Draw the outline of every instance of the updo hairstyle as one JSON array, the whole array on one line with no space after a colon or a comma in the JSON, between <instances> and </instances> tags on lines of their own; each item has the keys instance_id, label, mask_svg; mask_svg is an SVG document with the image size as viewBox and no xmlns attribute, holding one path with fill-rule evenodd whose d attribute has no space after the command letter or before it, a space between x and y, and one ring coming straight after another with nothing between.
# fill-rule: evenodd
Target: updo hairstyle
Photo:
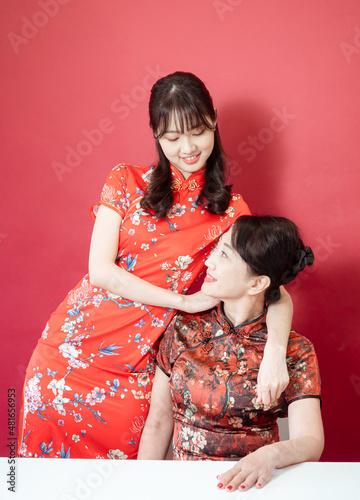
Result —
<instances>
[{"instance_id":1,"label":"updo hairstyle","mask_svg":"<svg viewBox=\"0 0 360 500\"><path fill-rule=\"evenodd\" d=\"M306 265L313 265L314 257L311 248L305 247L300 237L297 226L290 220L282 217L266 216L240 216L234 223L232 231L232 245L248 266L250 275L259 276L265 275L269 277L271 282L265 293L265 301L269 303L277 301L280 297L280 286L293 280Z\"/></svg>"}]
</instances>

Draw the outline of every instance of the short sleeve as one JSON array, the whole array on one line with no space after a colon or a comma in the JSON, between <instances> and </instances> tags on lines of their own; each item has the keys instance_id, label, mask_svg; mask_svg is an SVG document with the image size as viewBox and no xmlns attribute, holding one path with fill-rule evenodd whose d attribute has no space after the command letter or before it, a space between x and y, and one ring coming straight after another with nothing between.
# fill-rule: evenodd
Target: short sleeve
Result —
<instances>
[{"instance_id":1,"label":"short sleeve","mask_svg":"<svg viewBox=\"0 0 360 500\"><path fill-rule=\"evenodd\" d=\"M90 210L93 217L95 218L100 205L104 205L120 214L123 219L129 205L128 198L129 198L128 187L128 176L129 172L126 165L119 165L114 167L108 176L102 190L100 197L100 201L92 206Z\"/></svg>"},{"instance_id":2,"label":"short sleeve","mask_svg":"<svg viewBox=\"0 0 360 500\"><path fill-rule=\"evenodd\" d=\"M295 332L291 332L287 355L290 382L288 386L285 390L285 399L288 404L296 400L311 397L315 397L320 398L321 394L321 382L318 361L313 344L307 339Z\"/></svg>"},{"instance_id":3,"label":"short sleeve","mask_svg":"<svg viewBox=\"0 0 360 500\"><path fill-rule=\"evenodd\" d=\"M175 361L179 354L180 350L177 333L177 327L179 320L180 315L175 315L167 328L162 336L160 341L158 355L157 353L156 363L162 370L166 375L170 376Z\"/></svg>"}]
</instances>

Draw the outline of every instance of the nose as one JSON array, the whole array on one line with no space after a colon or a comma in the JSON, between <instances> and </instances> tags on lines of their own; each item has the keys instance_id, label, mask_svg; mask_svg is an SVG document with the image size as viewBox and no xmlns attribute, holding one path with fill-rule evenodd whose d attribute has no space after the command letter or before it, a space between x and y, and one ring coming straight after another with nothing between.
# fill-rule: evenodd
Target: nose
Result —
<instances>
[{"instance_id":1,"label":"nose","mask_svg":"<svg viewBox=\"0 0 360 500\"><path fill-rule=\"evenodd\" d=\"M207 259L206 258L205 265L206 267L212 269L214 269L215 265L214 266L214 262L212 258L212 252Z\"/></svg>"},{"instance_id":2,"label":"nose","mask_svg":"<svg viewBox=\"0 0 360 500\"><path fill-rule=\"evenodd\" d=\"M191 154L194 150L195 145L192 141L191 137L190 137L186 135L182 138L181 147L181 153L184 154Z\"/></svg>"}]
</instances>

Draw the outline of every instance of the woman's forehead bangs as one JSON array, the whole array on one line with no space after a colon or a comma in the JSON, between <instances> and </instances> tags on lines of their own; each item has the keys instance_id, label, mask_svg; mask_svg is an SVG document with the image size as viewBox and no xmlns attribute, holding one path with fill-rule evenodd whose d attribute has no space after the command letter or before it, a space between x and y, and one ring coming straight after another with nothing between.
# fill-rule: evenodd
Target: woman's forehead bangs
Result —
<instances>
[{"instance_id":1,"label":"woman's forehead bangs","mask_svg":"<svg viewBox=\"0 0 360 500\"><path fill-rule=\"evenodd\" d=\"M191 105L185 107L182 105L181 107L172 105L172 106L168 108L164 107L159 113L158 118L158 124L156 132L156 136L160 138L175 125L175 130L182 134L187 130L191 130L203 126L209 129L214 128L207 110L203 110Z\"/></svg>"}]
</instances>

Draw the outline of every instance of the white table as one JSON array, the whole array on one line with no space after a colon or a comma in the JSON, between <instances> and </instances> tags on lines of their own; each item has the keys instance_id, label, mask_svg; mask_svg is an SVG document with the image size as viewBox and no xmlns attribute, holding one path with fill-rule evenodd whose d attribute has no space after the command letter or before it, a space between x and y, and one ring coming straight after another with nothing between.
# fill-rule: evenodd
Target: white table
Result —
<instances>
[{"instance_id":1,"label":"white table","mask_svg":"<svg viewBox=\"0 0 360 500\"><path fill-rule=\"evenodd\" d=\"M10 471L10 465L7 458L0 458L0 499L39 500L47 499L56 500L96 500L100 499L139 500L232 500L270 499L278 500L360 500L360 463L305 463L274 471L272 480L261 490L253 488L247 492L238 492L230 493L218 490L216 476L231 466L230 462L185 462L163 461L139 461L52 459L16 459L15 467L16 485L16 495L8 490L7 475Z\"/></svg>"}]
</instances>

